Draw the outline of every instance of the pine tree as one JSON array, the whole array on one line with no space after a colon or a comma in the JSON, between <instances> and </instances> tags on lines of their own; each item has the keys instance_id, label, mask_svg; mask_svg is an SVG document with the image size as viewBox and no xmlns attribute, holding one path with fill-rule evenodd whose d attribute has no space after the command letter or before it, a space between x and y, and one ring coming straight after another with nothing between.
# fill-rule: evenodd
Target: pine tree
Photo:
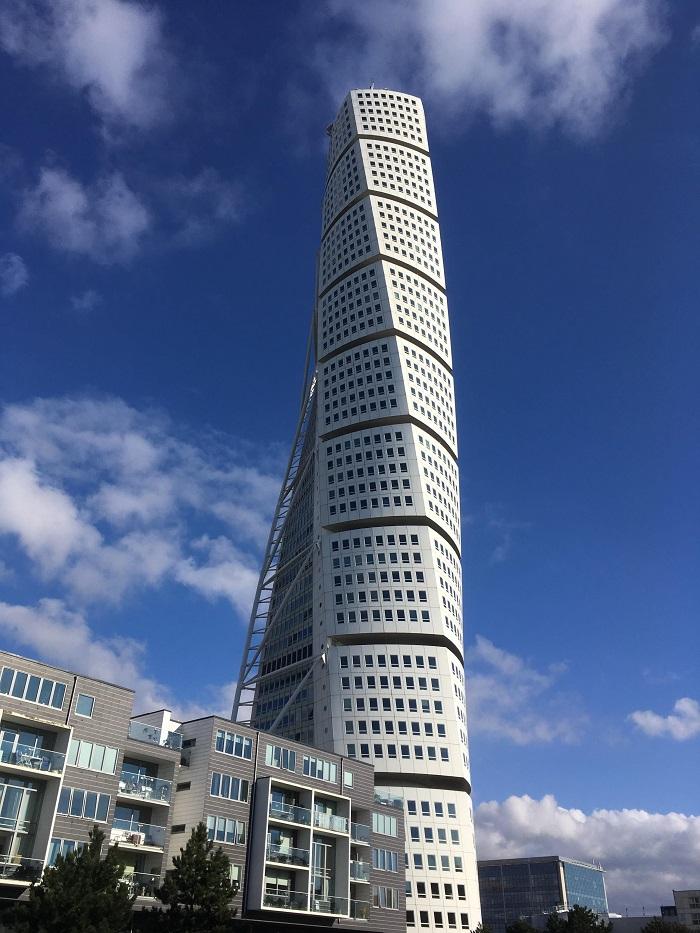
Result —
<instances>
[{"instance_id":1,"label":"pine tree","mask_svg":"<svg viewBox=\"0 0 700 933\"><path fill-rule=\"evenodd\" d=\"M199 823L192 831L190 838L178 856L173 857L173 869L167 873L166 878L157 895L160 900L170 908L168 914L163 916L167 930L173 933L215 933L226 928L232 918L231 903L234 893L230 878L230 862L220 847L215 849L213 843L207 837L207 829L204 823Z\"/></svg>"},{"instance_id":2,"label":"pine tree","mask_svg":"<svg viewBox=\"0 0 700 933\"><path fill-rule=\"evenodd\" d=\"M56 858L54 867L46 870L42 882L30 888L28 901L17 904L6 921L11 929L17 933L122 933L130 928L133 898L121 880L125 866L120 862L116 846L109 848L105 859L101 857L105 834L95 825L89 835L89 843L81 849Z\"/></svg>"}]
</instances>

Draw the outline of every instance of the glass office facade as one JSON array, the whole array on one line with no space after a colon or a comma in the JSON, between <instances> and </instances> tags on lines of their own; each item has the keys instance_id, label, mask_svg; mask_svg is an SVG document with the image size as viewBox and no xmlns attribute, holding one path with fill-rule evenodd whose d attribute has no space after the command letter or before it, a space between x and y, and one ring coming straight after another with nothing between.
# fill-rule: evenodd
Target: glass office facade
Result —
<instances>
[{"instance_id":1,"label":"glass office facade","mask_svg":"<svg viewBox=\"0 0 700 933\"><path fill-rule=\"evenodd\" d=\"M600 914L608 913L602 868L553 857L549 858L519 859L479 862L478 870L483 922L495 933L504 933L507 926L518 918L549 913L555 909L579 905L588 907Z\"/></svg>"}]
</instances>

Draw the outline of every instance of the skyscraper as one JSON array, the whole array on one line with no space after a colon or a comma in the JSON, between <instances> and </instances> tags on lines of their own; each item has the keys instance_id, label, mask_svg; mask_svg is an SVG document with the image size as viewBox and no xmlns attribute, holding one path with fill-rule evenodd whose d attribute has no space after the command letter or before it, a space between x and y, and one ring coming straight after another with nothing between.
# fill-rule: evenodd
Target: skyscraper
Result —
<instances>
[{"instance_id":1,"label":"skyscraper","mask_svg":"<svg viewBox=\"0 0 700 933\"><path fill-rule=\"evenodd\" d=\"M439 226L422 101L402 93L372 88L350 92L327 131L330 138L314 308L296 436L269 539L249 629L233 715L261 729L374 763L377 782L387 795L404 798L407 841L407 925L429 929L474 929L480 918L470 786L463 653L459 486L451 347Z\"/></svg>"}]
</instances>

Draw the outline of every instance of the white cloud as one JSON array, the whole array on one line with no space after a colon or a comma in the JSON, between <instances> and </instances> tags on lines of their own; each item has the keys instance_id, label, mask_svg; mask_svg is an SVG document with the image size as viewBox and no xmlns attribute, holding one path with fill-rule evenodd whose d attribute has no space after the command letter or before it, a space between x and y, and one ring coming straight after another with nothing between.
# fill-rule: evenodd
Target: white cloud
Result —
<instances>
[{"instance_id":1,"label":"white cloud","mask_svg":"<svg viewBox=\"0 0 700 933\"><path fill-rule=\"evenodd\" d=\"M623 913L626 906L632 915L640 913L643 905L650 912L657 911L660 904L667 903L673 889L688 887L697 874L697 867L700 862L700 816L690 816L678 813L655 813L633 809L611 810L597 809L588 814L580 810L561 807L553 796L548 795L539 800L524 796L513 796L502 802L485 802L478 806L475 813L478 858L485 859L558 854L584 860L599 860L606 870L606 882L611 910Z\"/></svg>"},{"instance_id":2,"label":"white cloud","mask_svg":"<svg viewBox=\"0 0 700 933\"><path fill-rule=\"evenodd\" d=\"M103 300L101 295L96 291L92 289L88 289L79 294L71 296L71 305L73 310L82 313L89 313L101 304Z\"/></svg>"},{"instance_id":3,"label":"white cloud","mask_svg":"<svg viewBox=\"0 0 700 933\"><path fill-rule=\"evenodd\" d=\"M61 490L39 480L33 463L27 460L9 457L0 461L0 533L16 535L30 558L37 563L43 574L50 575L63 566L72 555L99 548L101 541L99 532L81 518L72 499Z\"/></svg>"},{"instance_id":4,"label":"white cloud","mask_svg":"<svg viewBox=\"0 0 700 933\"><path fill-rule=\"evenodd\" d=\"M515 532L529 530L532 523L510 520L506 519L503 513L503 506L495 503L487 503L485 507L485 525L488 533L497 540L492 549L489 559L490 564L499 564L505 562L511 554Z\"/></svg>"},{"instance_id":5,"label":"white cloud","mask_svg":"<svg viewBox=\"0 0 700 933\"><path fill-rule=\"evenodd\" d=\"M0 293L5 296L11 296L27 285L29 278L27 267L23 259L16 253L9 252L0 256Z\"/></svg>"},{"instance_id":6,"label":"white cloud","mask_svg":"<svg viewBox=\"0 0 700 933\"><path fill-rule=\"evenodd\" d=\"M86 186L60 168L43 167L37 184L23 192L18 218L21 228L45 236L50 245L60 251L87 256L100 263L107 264L126 262L133 258L141 246L142 239L151 226L151 217L147 208L129 187L119 171L104 176L91 186Z\"/></svg>"},{"instance_id":7,"label":"white cloud","mask_svg":"<svg viewBox=\"0 0 700 933\"><path fill-rule=\"evenodd\" d=\"M147 130L171 118L174 112L173 91L180 81L173 57L165 38L162 12L157 6L128 0L6 0L0 12L0 47L23 65L46 67L59 81L84 94L108 133L125 128Z\"/></svg>"},{"instance_id":8,"label":"white cloud","mask_svg":"<svg viewBox=\"0 0 700 933\"><path fill-rule=\"evenodd\" d=\"M146 647L142 642L129 638L120 637L106 638L98 636L90 627L82 614L69 610L61 600L43 599L34 607L16 605L0 602L0 632L24 649L38 655L50 663L123 686L129 687L135 691L135 708L136 712L162 708L172 708L176 718L186 719L214 713L230 715L235 684L206 685L199 700L183 700L181 695L174 697L169 688L145 673Z\"/></svg>"},{"instance_id":9,"label":"white cloud","mask_svg":"<svg viewBox=\"0 0 700 933\"><path fill-rule=\"evenodd\" d=\"M255 587L261 549L279 488L276 459L267 467L267 453L226 437L201 435L185 440L163 414L137 411L117 398L39 399L26 405L8 405L0 416L0 535L11 535L45 580L55 581L77 603L118 602L130 591L174 581L210 599L227 599L240 617L247 617ZM236 523L237 514L246 518Z\"/></svg>"},{"instance_id":10,"label":"white cloud","mask_svg":"<svg viewBox=\"0 0 700 933\"><path fill-rule=\"evenodd\" d=\"M467 650L466 658L470 727L472 733L524 745L555 742L574 743L578 741L586 726L586 716L580 709L580 705L572 706L571 699L559 694L553 689L566 668L564 663L551 664L545 671L538 671L517 655L504 651L482 636L477 635L475 645ZM571 713L574 708L579 709L578 713Z\"/></svg>"},{"instance_id":11,"label":"white cloud","mask_svg":"<svg viewBox=\"0 0 700 933\"><path fill-rule=\"evenodd\" d=\"M700 703L696 700L688 697L684 697L677 700L673 707L673 712L666 716L661 715L650 710L632 712L629 717L640 729L648 735L655 737L668 736L678 741L685 741L700 735Z\"/></svg>"},{"instance_id":12,"label":"white cloud","mask_svg":"<svg viewBox=\"0 0 700 933\"><path fill-rule=\"evenodd\" d=\"M420 92L455 119L483 111L497 126L521 120L539 126L560 125L577 136L595 133L624 94L640 65L665 39L663 0L518 0L397 0L329 0L322 8L327 37L317 44L316 64L337 99L344 95L349 87L366 87L369 82Z\"/></svg>"}]
</instances>

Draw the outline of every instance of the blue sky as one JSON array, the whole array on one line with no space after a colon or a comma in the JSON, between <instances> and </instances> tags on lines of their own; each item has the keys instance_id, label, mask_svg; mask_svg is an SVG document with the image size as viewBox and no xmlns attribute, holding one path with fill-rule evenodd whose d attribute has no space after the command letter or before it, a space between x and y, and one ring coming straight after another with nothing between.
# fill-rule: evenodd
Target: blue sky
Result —
<instances>
[{"instance_id":1,"label":"blue sky","mask_svg":"<svg viewBox=\"0 0 700 933\"><path fill-rule=\"evenodd\" d=\"M228 708L262 545L293 428L313 287L324 169L325 128L347 88L377 83L422 95L428 115L450 298L461 454L467 652L471 683L471 749L481 855L551 852L603 859L614 908L655 909L675 888L696 886L700 839L697 775L700 754L698 504L698 220L700 9L690 0L522 0L326 2L141 3L136 0L0 0L0 402L0 642L4 647L135 686L142 704L170 703L186 714Z\"/></svg>"}]
</instances>

